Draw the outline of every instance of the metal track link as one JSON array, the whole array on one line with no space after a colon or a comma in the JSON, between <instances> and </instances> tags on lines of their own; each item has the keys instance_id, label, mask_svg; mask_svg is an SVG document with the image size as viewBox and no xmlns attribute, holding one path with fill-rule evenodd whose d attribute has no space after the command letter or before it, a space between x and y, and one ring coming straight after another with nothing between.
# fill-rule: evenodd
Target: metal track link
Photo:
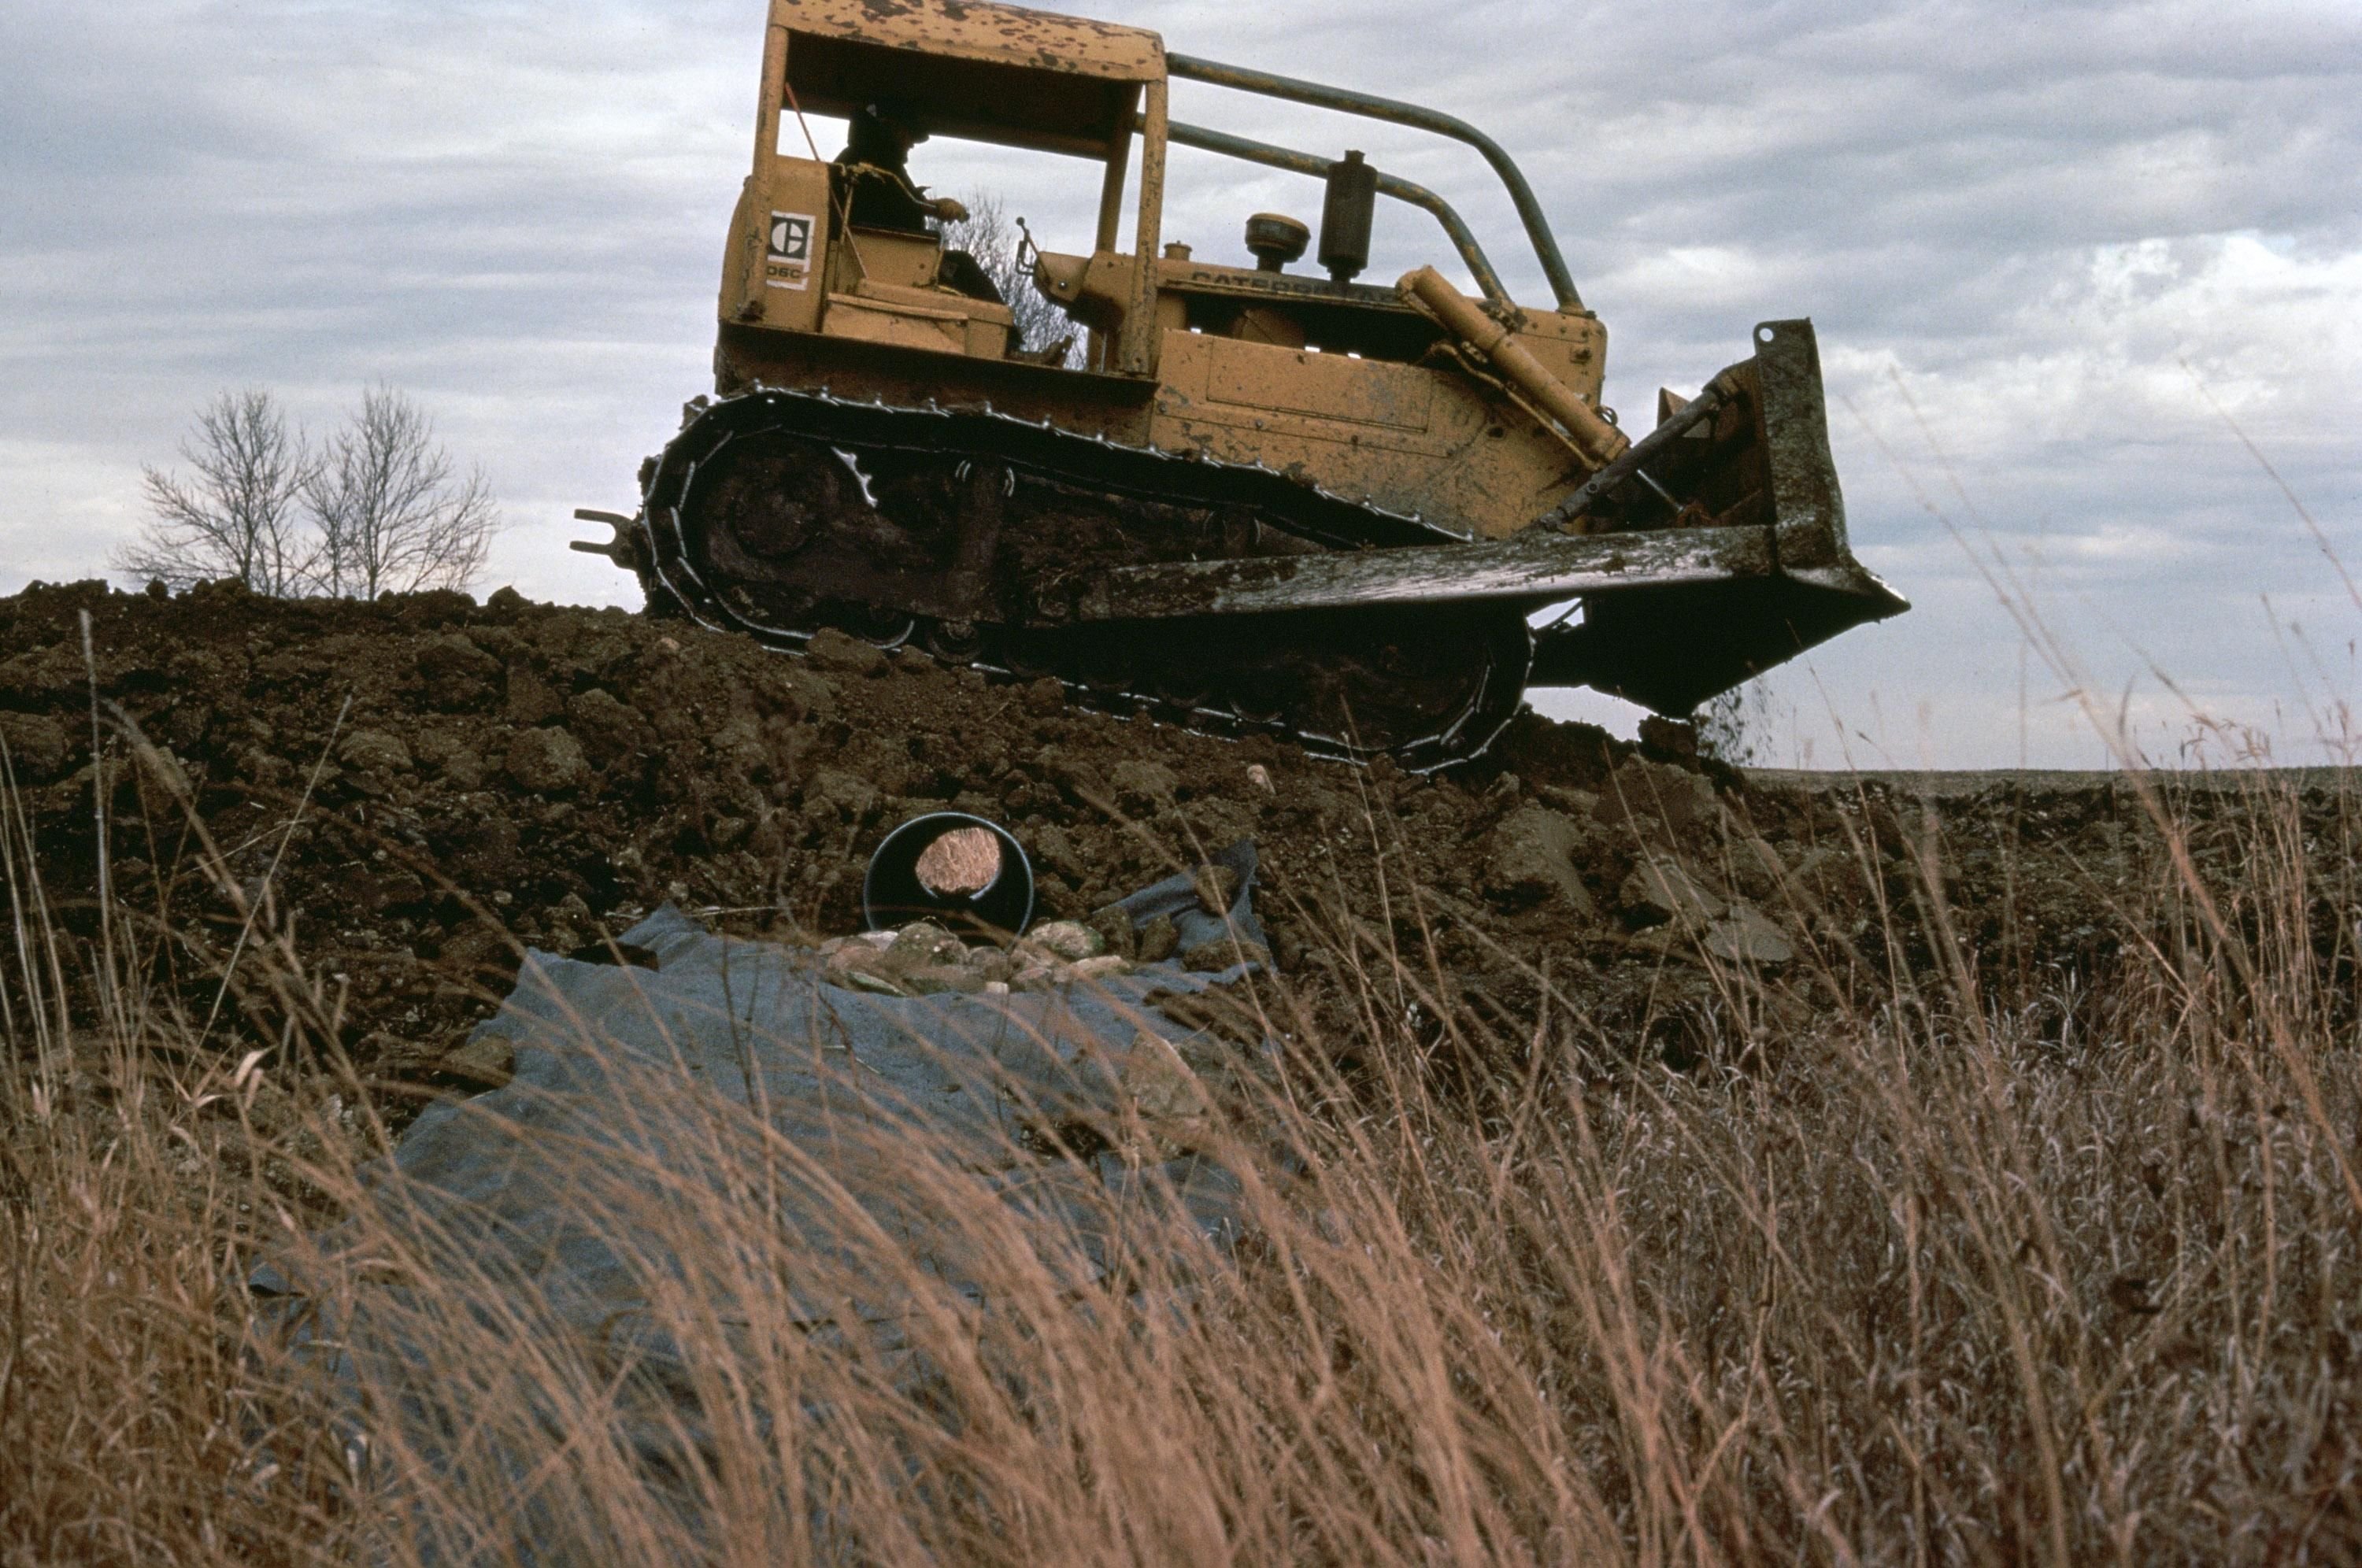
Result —
<instances>
[{"instance_id":1,"label":"metal track link","mask_svg":"<svg viewBox=\"0 0 2362 1568\"><path fill-rule=\"evenodd\" d=\"M1214 734L1275 734L1319 754L1355 760L1385 752L1407 768L1432 769L1479 755L1518 710L1532 650L1523 614L1511 605L1449 605L1059 625L1030 606L1076 597L1103 568L1142 561L1228 558L1458 540L1446 531L1349 502L1274 472L1131 448L989 413L892 408L810 393L760 391L692 410L682 432L645 471L645 499L631 555L653 605L668 600L699 623L795 651L826 625L891 648L915 638L938 660L1019 677L1055 675L1076 705L1125 716L1143 706L1171 722ZM1003 507L1038 512L1071 507L1028 537L1022 521L1001 536ZM889 513L933 536L919 548Z\"/></svg>"}]
</instances>

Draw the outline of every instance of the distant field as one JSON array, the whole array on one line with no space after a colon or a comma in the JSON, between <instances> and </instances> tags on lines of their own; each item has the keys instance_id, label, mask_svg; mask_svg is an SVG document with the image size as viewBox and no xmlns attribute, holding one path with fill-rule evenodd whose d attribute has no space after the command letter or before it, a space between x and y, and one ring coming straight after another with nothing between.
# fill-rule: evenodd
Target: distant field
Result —
<instances>
[{"instance_id":1,"label":"distant field","mask_svg":"<svg viewBox=\"0 0 2362 1568\"><path fill-rule=\"evenodd\" d=\"M2017 769L1951 770L1810 770L1747 767L1749 783L1761 788L1828 791L1869 782L1899 791L1941 799L2004 789L2041 791L2107 790L2127 786L2129 777L2122 770ZM2161 788L2172 791L2197 790L2233 794L2261 789L2313 792L2350 790L2362 777L2362 770L2339 766L2268 768L2196 768L2164 770L2149 775Z\"/></svg>"}]
</instances>

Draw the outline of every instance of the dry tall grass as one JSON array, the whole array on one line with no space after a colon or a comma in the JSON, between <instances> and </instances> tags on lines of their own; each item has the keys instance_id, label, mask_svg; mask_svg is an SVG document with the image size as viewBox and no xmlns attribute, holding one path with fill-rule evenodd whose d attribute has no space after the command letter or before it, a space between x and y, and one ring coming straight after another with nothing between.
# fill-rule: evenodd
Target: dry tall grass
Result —
<instances>
[{"instance_id":1,"label":"dry tall grass","mask_svg":"<svg viewBox=\"0 0 2362 1568\"><path fill-rule=\"evenodd\" d=\"M717 1102L691 1160L581 1159L573 1217L619 1242L646 1309L589 1336L510 1293L466 1242L408 1219L399 1181L364 1185L323 1082L269 1132L253 1113L273 1066L191 1051L193 1023L142 1010L118 924L76 938L51 919L20 816L5 839L12 905L0 1351L0 1562L2351 1562L2362 1555L2362 1198L2352 890L2286 787L2259 776L2227 824L2159 804L2156 880L2123 894L2125 963L2059 1005L2004 1009L1948 928L1937 853L1890 933L1942 961L1877 990L1827 956L1820 991L1856 999L1788 1024L1756 976L1723 971L1730 1049L1679 1074L1644 1061L1603 1070L1574 998L1515 1043L1453 1005L1423 956L1343 921L1336 966L1360 981L1362 1080L1341 1082L1305 1017L1279 1092L1245 1110L1218 1153L1243 1180L1242 1244L1226 1259L1154 1191L1106 1195L1081 1233L1020 1218L939 1151L895 1145L923 1233L889 1232L842 1200L842 1256L795 1248L766 1217L782 1183L828 1198L826 1172L755 1118ZM399 1355L297 1353L241 1284L261 1242L323 1282L329 1323ZM903 1298L901 1342L818 1327L788 1309L801 1300ZM1445 1102L1426 1065L1454 1036L1469 1059L1529 1061L1526 1077ZM352 1217L331 1251L303 1240L306 1190ZM979 1291L955 1291L914 1257L957 1254ZM1090 1282L1090 1232L1116 1237L1105 1279Z\"/></svg>"}]
</instances>

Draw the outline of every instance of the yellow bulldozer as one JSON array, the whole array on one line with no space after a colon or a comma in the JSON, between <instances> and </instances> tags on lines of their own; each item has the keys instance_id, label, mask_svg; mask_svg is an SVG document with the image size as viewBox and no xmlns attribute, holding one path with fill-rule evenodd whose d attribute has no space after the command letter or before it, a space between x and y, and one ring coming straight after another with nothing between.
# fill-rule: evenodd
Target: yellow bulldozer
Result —
<instances>
[{"instance_id":1,"label":"yellow bulldozer","mask_svg":"<svg viewBox=\"0 0 2362 1568\"><path fill-rule=\"evenodd\" d=\"M1582 301L1529 185L1496 142L1449 114L1168 51L1155 32L969 0L769 0L751 168L731 222L720 294L714 395L692 403L680 433L643 466L637 514L583 512L614 536L579 545L637 573L652 607L794 650L822 626L1023 677L1057 676L1084 701L1226 733L1274 730L1322 751L1430 768L1479 753L1534 684L1589 685L1674 716L1838 632L1907 607L1850 555L1829 450L1815 336L1805 319L1758 324L1750 353L1687 398L1661 392L1655 427L1633 440L1602 404L1606 329ZM1555 303L1520 306L1451 203L1348 151L1331 159L1169 118L1176 78L1411 127L1473 146L1502 179ZM1067 342L1025 344L1002 289L942 232L958 204L927 200L901 159L928 136L1068 156L1098 189L1089 250L1023 250L1026 282L1073 325ZM1199 259L1222 237L1165 235L1168 150L1177 144L1321 182L1316 272L1293 269L1316 239L1312 226L1281 213L1242 214L1246 264ZM1381 197L1431 215L1473 293L1426 265L1387 288L1360 282ZM824 160L811 116L846 120L852 144Z\"/></svg>"}]
</instances>

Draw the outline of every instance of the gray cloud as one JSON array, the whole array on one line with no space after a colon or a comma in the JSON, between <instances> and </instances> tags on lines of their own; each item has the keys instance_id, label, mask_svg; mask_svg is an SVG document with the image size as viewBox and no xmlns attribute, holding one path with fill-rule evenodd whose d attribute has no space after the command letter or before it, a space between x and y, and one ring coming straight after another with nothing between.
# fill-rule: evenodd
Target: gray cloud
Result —
<instances>
[{"instance_id":1,"label":"gray cloud","mask_svg":"<svg viewBox=\"0 0 2362 1568\"><path fill-rule=\"evenodd\" d=\"M2356 540L2354 375L2362 348L2362 36L2347 6L1887 4L1584 6L1398 0L1314 10L1179 0L1076 8L1164 29L1174 47L1438 104L1494 129L1533 174L1585 293L1611 327L1610 400L1634 412L1741 354L1755 319L1810 314L1821 329L1838 456L1860 553L1922 606L1904 621L1847 638L1769 685L1824 762L1838 744L1827 708L1900 757L2009 761L2019 746L2019 633L1951 530L2010 565L2156 735L2179 723L2150 660L2222 714L2302 730L2303 701L2351 690L2354 609L2293 513L2207 402L2227 407L2350 554ZM0 527L0 586L93 573L138 519L138 466L168 458L192 409L221 386L270 384L317 425L382 375L434 408L453 447L488 464L513 521L494 569L533 592L600 601L630 597L602 565L562 552L572 504L628 504L633 469L705 381L721 231L745 163L761 13L755 0L576 5L150 4L16 9L0 24L0 441L14 502ZM1507 206L1473 155L1399 131L1180 83L1176 114L1322 150L1351 145L1459 200L1522 295L1546 297ZM1180 154L1168 232L1231 255L1246 211L1313 204L1309 185ZM1006 189L1046 237L1080 244L1090 196L1060 170L932 143L922 173L945 190ZM2092 749L2037 669L2024 720L2036 757L2088 762ZM1380 271L1439 253L1425 219L1405 212L1382 223Z\"/></svg>"}]
</instances>

